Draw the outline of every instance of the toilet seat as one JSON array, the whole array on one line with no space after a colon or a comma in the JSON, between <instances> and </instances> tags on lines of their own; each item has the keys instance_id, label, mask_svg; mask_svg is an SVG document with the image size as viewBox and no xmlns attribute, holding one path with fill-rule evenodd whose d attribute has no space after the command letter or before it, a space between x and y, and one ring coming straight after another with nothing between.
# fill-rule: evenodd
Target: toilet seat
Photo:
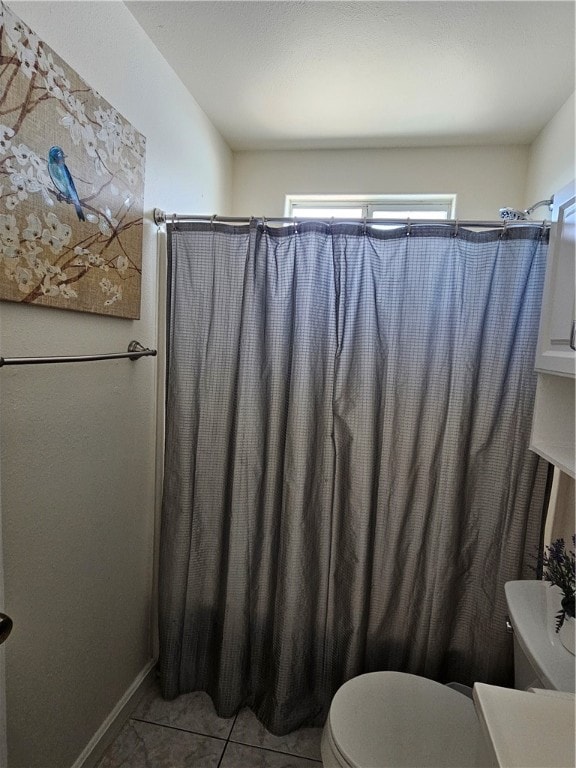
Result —
<instances>
[{"instance_id":1,"label":"toilet seat","mask_svg":"<svg viewBox=\"0 0 576 768\"><path fill-rule=\"evenodd\" d=\"M356 677L344 684L337 692L332 702L323 736L322 753L325 766L340 766L344 768L465 768L478 765L479 724L472 701L460 693L428 679L405 673L391 672L375 672Z\"/></svg>"}]
</instances>

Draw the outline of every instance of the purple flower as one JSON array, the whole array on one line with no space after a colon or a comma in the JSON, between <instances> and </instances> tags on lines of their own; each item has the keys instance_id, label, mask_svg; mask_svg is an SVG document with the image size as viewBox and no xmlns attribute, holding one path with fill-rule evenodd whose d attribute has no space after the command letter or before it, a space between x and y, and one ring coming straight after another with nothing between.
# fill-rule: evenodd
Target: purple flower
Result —
<instances>
[{"instance_id":1,"label":"purple flower","mask_svg":"<svg viewBox=\"0 0 576 768\"><path fill-rule=\"evenodd\" d=\"M542 559L544 579L557 586L563 591L562 608L557 617L556 632L562 626L566 615L574 617L575 591L576 587L575 580L575 554L574 550L567 551L564 539L560 537L545 548ZM576 549L576 533L571 538Z\"/></svg>"}]
</instances>

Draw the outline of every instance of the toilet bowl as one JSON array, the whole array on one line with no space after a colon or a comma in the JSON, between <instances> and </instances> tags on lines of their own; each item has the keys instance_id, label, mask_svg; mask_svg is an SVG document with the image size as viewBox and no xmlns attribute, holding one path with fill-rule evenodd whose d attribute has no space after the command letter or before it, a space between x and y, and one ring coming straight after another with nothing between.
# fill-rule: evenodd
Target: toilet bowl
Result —
<instances>
[{"instance_id":1,"label":"toilet bowl","mask_svg":"<svg viewBox=\"0 0 576 768\"><path fill-rule=\"evenodd\" d=\"M324 768L466 768L478 765L478 752L482 740L473 702L460 693L428 679L405 673L393 672L373 672L353 678L340 688L332 701L327 721L323 731L321 749Z\"/></svg>"}]
</instances>

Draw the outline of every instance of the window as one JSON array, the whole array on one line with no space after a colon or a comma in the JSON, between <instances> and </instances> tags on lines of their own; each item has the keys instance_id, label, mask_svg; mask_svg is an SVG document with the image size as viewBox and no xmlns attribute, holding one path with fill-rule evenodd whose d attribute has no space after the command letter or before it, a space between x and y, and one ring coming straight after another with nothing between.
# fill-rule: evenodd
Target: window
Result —
<instances>
[{"instance_id":1,"label":"window","mask_svg":"<svg viewBox=\"0 0 576 768\"><path fill-rule=\"evenodd\" d=\"M418 219L443 220L455 218L456 194L446 195L389 195L367 196L353 195L349 196L339 195L286 195L285 216L297 218L311 218L382 219Z\"/></svg>"}]
</instances>

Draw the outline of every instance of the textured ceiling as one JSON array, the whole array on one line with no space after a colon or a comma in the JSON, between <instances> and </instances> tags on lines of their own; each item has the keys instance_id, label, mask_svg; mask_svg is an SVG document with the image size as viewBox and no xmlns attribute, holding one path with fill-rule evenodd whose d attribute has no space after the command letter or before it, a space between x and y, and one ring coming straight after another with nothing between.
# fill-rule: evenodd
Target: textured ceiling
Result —
<instances>
[{"instance_id":1,"label":"textured ceiling","mask_svg":"<svg viewBox=\"0 0 576 768\"><path fill-rule=\"evenodd\" d=\"M442 1L357 2L216 0L209 2L190 0L186 2L137 0L125 3L233 150L409 146L530 142L574 90L575 4L570 0L558 2L489 1L485 2Z\"/></svg>"}]
</instances>

